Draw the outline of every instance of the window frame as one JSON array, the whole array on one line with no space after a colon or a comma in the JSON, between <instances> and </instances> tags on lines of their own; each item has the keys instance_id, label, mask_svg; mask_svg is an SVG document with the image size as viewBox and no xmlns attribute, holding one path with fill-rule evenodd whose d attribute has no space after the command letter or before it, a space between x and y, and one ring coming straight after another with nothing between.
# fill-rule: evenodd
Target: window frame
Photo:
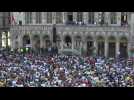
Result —
<instances>
[{"instance_id":1,"label":"window frame","mask_svg":"<svg viewBox=\"0 0 134 100\"><path fill-rule=\"evenodd\" d=\"M64 14L61 12L56 12L55 15L56 13L55 18L55 23L58 24L63 24L63 20L64 16L63 18Z\"/></svg>"},{"instance_id":2,"label":"window frame","mask_svg":"<svg viewBox=\"0 0 134 100\"><path fill-rule=\"evenodd\" d=\"M83 13L84 12L77 12L76 19L77 22L84 22Z\"/></svg>"},{"instance_id":3,"label":"window frame","mask_svg":"<svg viewBox=\"0 0 134 100\"><path fill-rule=\"evenodd\" d=\"M33 13L31 12L25 12L25 24L29 25L33 24L33 15L32 17Z\"/></svg>"},{"instance_id":4,"label":"window frame","mask_svg":"<svg viewBox=\"0 0 134 100\"><path fill-rule=\"evenodd\" d=\"M88 12L88 25L95 25L95 12ZM89 22L89 18L91 18ZM90 22L91 21L91 22ZM89 23L90 22L90 23Z\"/></svg>"},{"instance_id":5,"label":"window frame","mask_svg":"<svg viewBox=\"0 0 134 100\"><path fill-rule=\"evenodd\" d=\"M46 24L48 24L52 25L53 23L53 13L51 12L46 12ZM51 19L51 20L48 19L52 18ZM51 16L51 17L50 18L50 16Z\"/></svg>"},{"instance_id":6,"label":"window frame","mask_svg":"<svg viewBox=\"0 0 134 100\"><path fill-rule=\"evenodd\" d=\"M36 12L35 15L36 19L35 23L38 24L42 24L42 12Z\"/></svg>"},{"instance_id":7,"label":"window frame","mask_svg":"<svg viewBox=\"0 0 134 100\"><path fill-rule=\"evenodd\" d=\"M118 17L117 12L110 12L110 25L117 25L118 24L117 20L118 22ZM116 14L115 15L115 16L112 15ZM115 19L113 19L114 16ZM116 23L111 23L114 22ZM114 21L113 22L113 20L114 20Z\"/></svg>"}]
</instances>

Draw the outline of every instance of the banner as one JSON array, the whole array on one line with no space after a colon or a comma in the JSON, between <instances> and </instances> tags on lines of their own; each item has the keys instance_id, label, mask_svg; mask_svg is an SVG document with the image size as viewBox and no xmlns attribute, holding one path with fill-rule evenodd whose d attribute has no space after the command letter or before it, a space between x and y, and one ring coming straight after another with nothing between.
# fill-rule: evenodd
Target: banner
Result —
<instances>
[{"instance_id":1,"label":"banner","mask_svg":"<svg viewBox=\"0 0 134 100\"><path fill-rule=\"evenodd\" d=\"M14 16L13 15L8 17L9 24L13 24L16 25L17 23L15 20Z\"/></svg>"}]
</instances>

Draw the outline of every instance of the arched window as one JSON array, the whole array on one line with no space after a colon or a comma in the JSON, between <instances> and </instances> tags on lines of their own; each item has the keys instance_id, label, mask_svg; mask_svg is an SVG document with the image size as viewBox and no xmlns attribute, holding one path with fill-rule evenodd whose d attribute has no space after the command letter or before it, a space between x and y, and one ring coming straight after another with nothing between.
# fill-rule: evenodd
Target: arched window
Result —
<instances>
[{"instance_id":1,"label":"arched window","mask_svg":"<svg viewBox=\"0 0 134 100\"><path fill-rule=\"evenodd\" d=\"M37 24L41 24L42 22L42 13L40 12L36 12L36 22Z\"/></svg>"},{"instance_id":2,"label":"arched window","mask_svg":"<svg viewBox=\"0 0 134 100\"><path fill-rule=\"evenodd\" d=\"M110 15L111 24L117 24L117 13L115 12L111 12Z\"/></svg>"},{"instance_id":3,"label":"arched window","mask_svg":"<svg viewBox=\"0 0 134 100\"><path fill-rule=\"evenodd\" d=\"M56 23L59 24L63 23L63 17L62 12L56 12Z\"/></svg>"},{"instance_id":4,"label":"arched window","mask_svg":"<svg viewBox=\"0 0 134 100\"><path fill-rule=\"evenodd\" d=\"M83 22L83 12L77 12L77 22Z\"/></svg>"},{"instance_id":5,"label":"arched window","mask_svg":"<svg viewBox=\"0 0 134 100\"><path fill-rule=\"evenodd\" d=\"M94 24L94 12L89 12L88 15L88 23L90 24Z\"/></svg>"},{"instance_id":6,"label":"arched window","mask_svg":"<svg viewBox=\"0 0 134 100\"><path fill-rule=\"evenodd\" d=\"M47 24L52 24L52 12L47 12Z\"/></svg>"},{"instance_id":7,"label":"arched window","mask_svg":"<svg viewBox=\"0 0 134 100\"><path fill-rule=\"evenodd\" d=\"M31 24L32 22L32 12L26 12L25 15L25 23L27 24Z\"/></svg>"}]
</instances>

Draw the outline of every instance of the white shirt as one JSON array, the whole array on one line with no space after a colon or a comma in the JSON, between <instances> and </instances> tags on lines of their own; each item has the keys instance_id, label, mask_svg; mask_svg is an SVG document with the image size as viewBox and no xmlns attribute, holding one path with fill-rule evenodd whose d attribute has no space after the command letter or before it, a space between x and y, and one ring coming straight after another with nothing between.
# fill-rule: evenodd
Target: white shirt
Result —
<instances>
[{"instance_id":1,"label":"white shirt","mask_svg":"<svg viewBox=\"0 0 134 100\"><path fill-rule=\"evenodd\" d=\"M86 87L86 84L84 83L79 86L81 87Z\"/></svg>"},{"instance_id":2,"label":"white shirt","mask_svg":"<svg viewBox=\"0 0 134 100\"><path fill-rule=\"evenodd\" d=\"M13 87L14 86L16 86L16 82L18 81L14 80L12 82Z\"/></svg>"},{"instance_id":3,"label":"white shirt","mask_svg":"<svg viewBox=\"0 0 134 100\"><path fill-rule=\"evenodd\" d=\"M46 87L46 84L41 84L42 87Z\"/></svg>"},{"instance_id":4,"label":"white shirt","mask_svg":"<svg viewBox=\"0 0 134 100\"><path fill-rule=\"evenodd\" d=\"M15 85L18 87L23 87L23 84L19 84L21 85Z\"/></svg>"}]
</instances>

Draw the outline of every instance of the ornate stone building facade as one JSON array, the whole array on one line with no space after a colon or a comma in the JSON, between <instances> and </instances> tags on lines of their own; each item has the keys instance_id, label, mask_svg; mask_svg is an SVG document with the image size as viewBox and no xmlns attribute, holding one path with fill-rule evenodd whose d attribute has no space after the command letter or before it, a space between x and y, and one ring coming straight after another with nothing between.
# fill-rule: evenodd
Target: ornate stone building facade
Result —
<instances>
[{"instance_id":1,"label":"ornate stone building facade","mask_svg":"<svg viewBox=\"0 0 134 100\"><path fill-rule=\"evenodd\" d=\"M15 48L19 48L23 47L27 45L31 45L32 48L36 50L38 48L47 48L52 46L52 41L53 37L52 30L54 24L56 24L57 34L57 40L56 44L59 48L59 52L62 52L66 50L71 50L74 52L81 54L86 54L90 55L94 52L96 55L110 57L116 57L119 52L122 56L127 57L129 53L130 47L131 49L134 45L133 41L134 33L134 14L129 12L11 12L11 16L14 16L15 22L14 21L11 25L10 30L11 47L15 49Z\"/></svg>"},{"instance_id":2,"label":"ornate stone building facade","mask_svg":"<svg viewBox=\"0 0 134 100\"><path fill-rule=\"evenodd\" d=\"M9 12L0 12L0 48L3 46L8 46L10 43L8 38L5 37L9 37L9 29L10 31L9 19L8 21L10 14Z\"/></svg>"}]
</instances>

